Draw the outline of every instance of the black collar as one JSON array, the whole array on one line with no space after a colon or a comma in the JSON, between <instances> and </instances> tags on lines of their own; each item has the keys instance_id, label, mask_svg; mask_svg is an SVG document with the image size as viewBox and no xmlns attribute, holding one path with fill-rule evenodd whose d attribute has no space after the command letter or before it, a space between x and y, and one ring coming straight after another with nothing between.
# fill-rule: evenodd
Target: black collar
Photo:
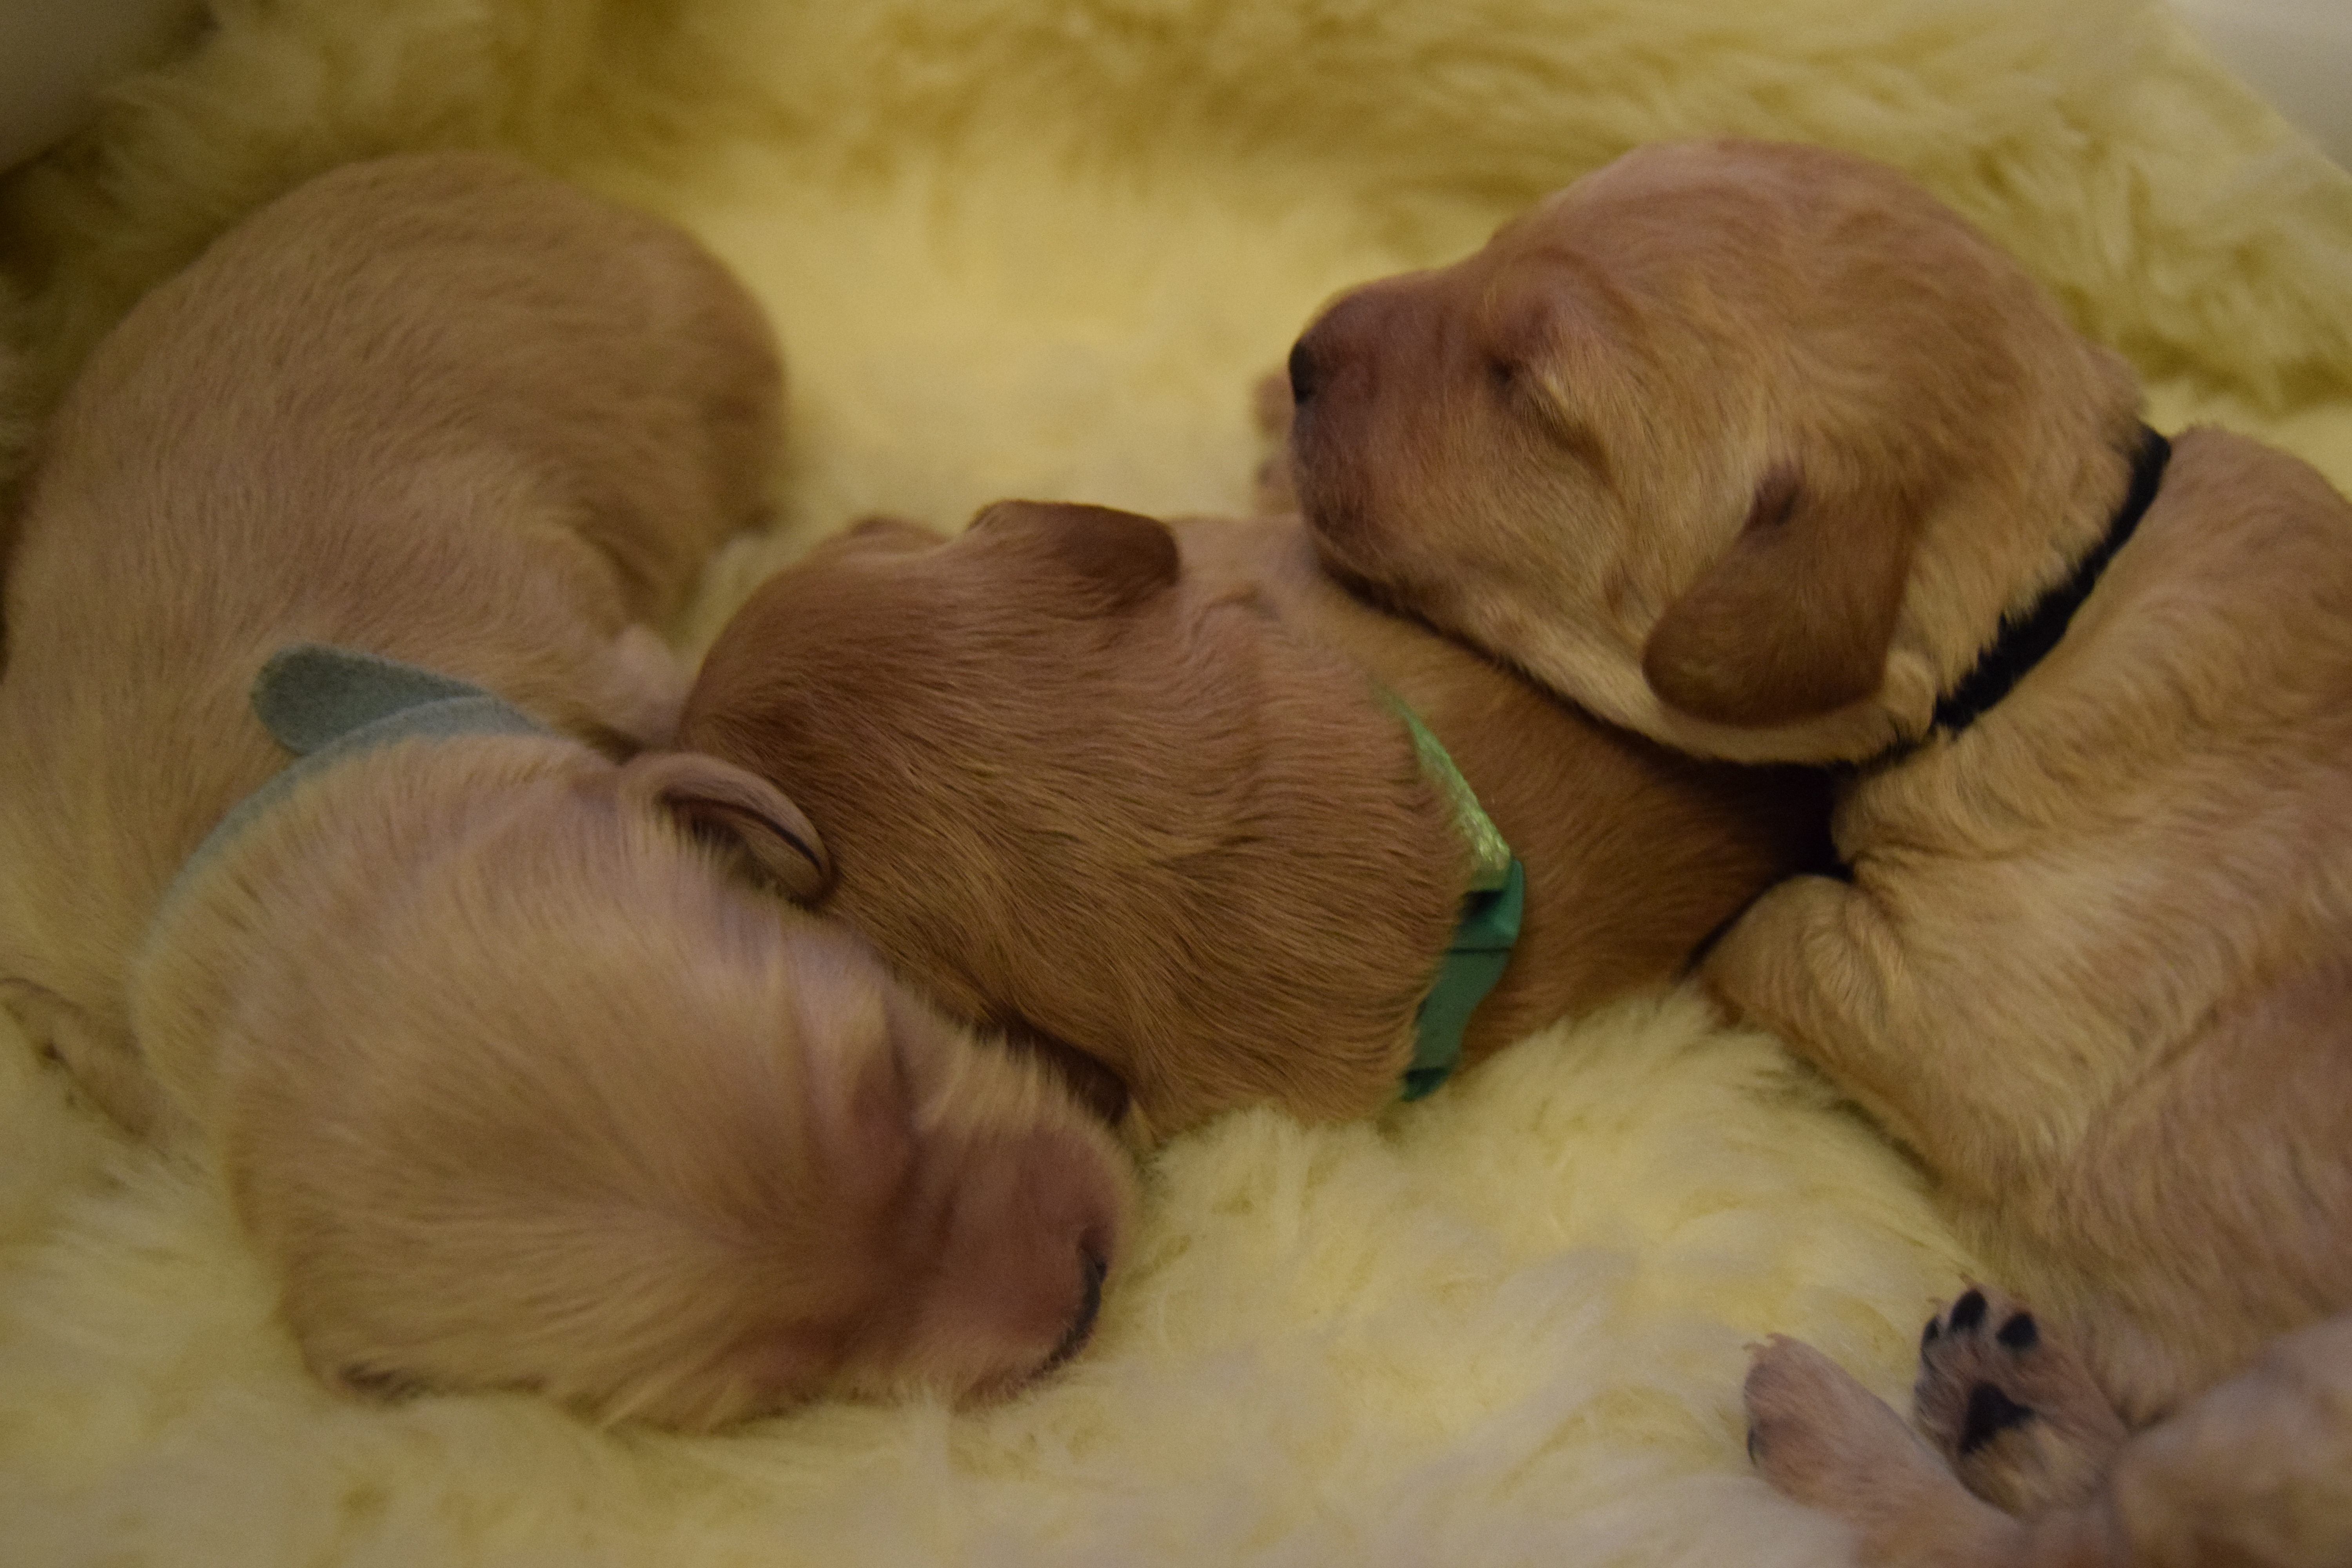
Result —
<instances>
[{"instance_id":1,"label":"black collar","mask_svg":"<svg viewBox=\"0 0 2352 1568\"><path fill-rule=\"evenodd\" d=\"M2068 578L2052 588L2023 616L2003 616L1998 634L1966 676L1937 702L1933 714L1933 729L1955 736L2009 693L2015 684L2059 642L2074 615L2095 588L2108 563L2128 540L2156 496L2170 453L2170 444L2154 429L2142 426L2142 443L2134 463L2130 489L2103 539L2080 560Z\"/></svg>"}]
</instances>

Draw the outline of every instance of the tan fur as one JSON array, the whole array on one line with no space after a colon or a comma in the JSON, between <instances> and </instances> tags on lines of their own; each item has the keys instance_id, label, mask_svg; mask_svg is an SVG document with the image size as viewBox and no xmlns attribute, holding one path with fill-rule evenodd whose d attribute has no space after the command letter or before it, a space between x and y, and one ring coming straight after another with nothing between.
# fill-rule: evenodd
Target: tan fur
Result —
<instances>
[{"instance_id":1,"label":"tan fur","mask_svg":"<svg viewBox=\"0 0 2352 1568\"><path fill-rule=\"evenodd\" d=\"M1528 904L1520 948L1467 1031L1465 1059L1475 1059L1544 1023L1674 974L1705 937L1803 854L1822 805L1816 784L1789 773L1696 764L1599 725L1466 649L1354 602L1320 574L1298 520L1158 521L1103 509L1006 503L951 542L907 523L877 522L828 544L764 584L715 642L688 706L680 739L784 784L829 843L840 875L830 906L961 1016L1009 1024L1100 1060L1128 1089L1135 1136L1161 1136L1236 1105L1270 1100L1307 1117L1361 1115L1392 1097L1411 1052L1413 1018L1457 919L1470 868L1459 837L1374 679L1406 700L1443 740L1528 868Z\"/></svg>"},{"instance_id":2,"label":"tan fur","mask_svg":"<svg viewBox=\"0 0 2352 1568\"><path fill-rule=\"evenodd\" d=\"M245 223L140 305L96 353L48 431L8 590L13 658L0 683L0 991L92 1092L134 1126L208 1142L309 1358L329 1378L370 1386L537 1387L600 1415L709 1426L816 1392L929 1385L955 1394L1017 1383L1072 1338L1117 1238L1126 1180L1108 1135L1033 1068L950 1027L897 988L860 943L727 875L727 858L694 832L714 798L755 803L788 835L793 814L771 788L710 759L615 761L632 742L667 736L686 679L644 623L673 607L714 542L756 517L775 447L781 385L764 321L725 271L678 233L489 157L421 155L352 166L306 185ZM323 770L173 880L214 823L287 762L247 705L261 661L302 638L357 647L486 685L566 734L404 741Z\"/></svg>"},{"instance_id":3,"label":"tan fur","mask_svg":"<svg viewBox=\"0 0 2352 1568\"><path fill-rule=\"evenodd\" d=\"M1709 956L1709 984L1829 1073L1924 1159L2007 1275L2074 1337L2114 1404L2144 1422L2249 1363L2267 1339L2352 1305L2352 509L2304 463L2217 430L2182 434L2158 498L2053 652L1970 729L1860 768L1842 791L1834 834L1853 881L1799 877L1761 899ZM1570 695L1675 745L1721 755L1855 761L1926 736L1936 698L2101 534L2124 497L2138 395L2120 361L2082 341L2020 269L1906 180L1860 160L1816 149L1719 142L1643 149L1554 198L1460 266L1342 299L1303 340L1294 363L1307 392L1292 449L1301 496L1330 560ZM1755 538L1755 499L1794 474L1792 519ZM1855 648L1885 644L1875 688L1856 698L1843 679ZM2352 1414L2337 1405L2324 1440L2352 1468ZM1886 563L1903 563L1889 618Z\"/></svg>"},{"instance_id":4,"label":"tan fur","mask_svg":"<svg viewBox=\"0 0 2352 1568\"><path fill-rule=\"evenodd\" d=\"M2344 1440L2352 1425L2352 1314L2341 1314L2273 1342L2252 1365L2120 1446L2096 1496L2021 1520L1970 1496L1895 1415L1820 1352L1782 1338L1761 1349L1746 1386L1753 1452L1767 1478L1790 1495L1841 1513L1856 1524L1864 1561L1951 1568L2336 1568L2352 1559L2352 1472Z\"/></svg>"},{"instance_id":5,"label":"tan fur","mask_svg":"<svg viewBox=\"0 0 2352 1568\"><path fill-rule=\"evenodd\" d=\"M1743 760L1853 761L1926 731L1934 700L1970 666L2000 611L2031 602L2101 531L2123 484L2137 396L2122 362L2074 336L2024 274L1916 188L1849 157L1749 143L1709 142L1644 149L1551 198L1456 267L1375 283L1340 299L1303 336L1293 360L1307 387L1291 445L1297 489L1329 562L1612 720L1684 749ZM1858 700L1847 695L1856 659L1883 641L1880 679ZM1676 708L1651 683L1650 661L1704 711Z\"/></svg>"}]
</instances>

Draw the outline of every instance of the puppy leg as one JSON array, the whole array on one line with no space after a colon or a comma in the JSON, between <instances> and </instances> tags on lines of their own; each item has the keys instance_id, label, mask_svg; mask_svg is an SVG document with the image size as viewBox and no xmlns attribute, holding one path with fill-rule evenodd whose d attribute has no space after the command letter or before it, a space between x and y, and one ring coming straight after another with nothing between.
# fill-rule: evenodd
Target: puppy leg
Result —
<instances>
[{"instance_id":1,"label":"puppy leg","mask_svg":"<svg viewBox=\"0 0 2352 1568\"><path fill-rule=\"evenodd\" d=\"M1918 1425L1971 1491L2011 1513L2036 1514L2090 1498L2127 1435L2126 1426L2070 1344L2048 1333L2032 1314L2000 1294L1979 1288L1969 1290L1926 1325L1914 1403Z\"/></svg>"},{"instance_id":2,"label":"puppy leg","mask_svg":"<svg viewBox=\"0 0 2352 1568\"><path fill-rule=\"evenodd\" d=\"M0 981L0 1004L15 1016L36 1048L62 1063L82 1093L129 1131L144 1136L154 1131L163 1110L159 1091L130 1038L94 1021L80 1009L42 987L22 981Z\"/></svg>"},{"instance_id":3,"label":"puppy leg","mask_svg":"<svg viewBox=\"0 0 2352 1568\"><path fill-rule=\"evenodd\" d=\"M2139 1433L2117 1454L2104 1503L2140 1568L2192 1568L2213 1563L2263 1564L2267 1568L2337 1568L2352 1560L2352 1312L2278 1339L2251 1367L2191 1401L2169 1419Z\"/></svg>"},{"instance_id":4,"label":"puppy leg","mask_svg":"<svg viewBox=\"0 0 2352 1568\"><path fill-rule=\"evenodd\" d=\"M1846 1520L1857 1529L1863 1561L1879 1563L2007 1563L2023 1532L2019 1522L1971 1496L1893 1410L1814 1348L1776 1335L1757 1354L1744 1386L1750 1457L1764 1478L1784 1495Z\"/></svg>"},{"instance_id":5,"label":"puppy leg","mask_svg":"<svg viewBox=\"0 0 2352 1568\"><path fill-rule=\"evenodd\" d=\"M1983 1070L1983 1044L2002 1037L1999 1020L1971 1012L1982 983L1956 986L1948 975L1930 974L1921 985L1900 923L1871 890L1827 876L1791 877L1763 894L1717 943L1701 965L1701 979L1731 1012L1778 1035L1786 1045L1822 1069L1897 1140L1916 1150L1946 1186L1972 1201L1996 1201L2029 1154L1999 1074ZM1936 1006L1923 1006L1920 997L1932 989Z\"/></svg>"},{"instance_id":6,"label":"puppy leg","mask_svg":"<svg viewBox=\"0 0 2352 1568\"><path fill-rule=\"evenodd\" d=\"M674 739L693 679L693 670L651 628L638 622L625 626L611 645L598 695L598 710L617 736L635 748L667 746Z\"/></svg>"}]
</instances>

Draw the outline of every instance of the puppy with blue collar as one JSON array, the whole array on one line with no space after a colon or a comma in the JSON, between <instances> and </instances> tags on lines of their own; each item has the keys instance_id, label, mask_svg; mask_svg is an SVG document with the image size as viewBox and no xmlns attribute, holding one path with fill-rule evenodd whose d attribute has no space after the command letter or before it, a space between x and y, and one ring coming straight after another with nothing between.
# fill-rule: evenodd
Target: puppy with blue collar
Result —
<instances>
[{"instance_id":1,"label":"puppy with blue collar","mask_svg":"<svg viewBox=\"0 0 2352 1568\"><path fill-rule=\"evenodd\" d=\"M955 1016L1003 1029L1061 1063L1134 1142L1148 1143L1241 1105L1273 1104L1307 1118L1352 1118L1429 1091L1452 1073L1541 1026L1677 975L1706 937L1771 881L1804 864L1822 832L1822 781L1801 773L1698 763L1601 725L1475 653L1351 599L1320 571L1297 518L1160 520L1099 507L1006 501L985 510L955 539L894 519L854 527L762 584L712 644L687 705L680 742L740 764L791 793L825 839L836 873L824 904Z\"/></svg>"},{"instance_id":2,"label":"puppy with blue collar","mask_svg":"<svg viewBox=\"0 0 2352 1568\"><path fill-rule=\"evenodd\" d=\"M0 997L98 1103L161 1142L202 1148L278 1286L286 1324L321 1375L351 1389L531 1388L604 1419L707 1427L822 1393L978 1394L1020 1385L1087 1337L1129 1202L1123 1155L1046 1072L952 1026L895 983L863 942L801 910L831 874L822 840L773 786L706 755L641 752L672 729L687 678L654 635L719 539L759 518L778 437L781 374L762 314L724 268L680 233L494 157L451 154L392 158L329 173L259 212L138 305L93 354L48 430L11 566L0 703Z\"/></svg>"}]
</instances>

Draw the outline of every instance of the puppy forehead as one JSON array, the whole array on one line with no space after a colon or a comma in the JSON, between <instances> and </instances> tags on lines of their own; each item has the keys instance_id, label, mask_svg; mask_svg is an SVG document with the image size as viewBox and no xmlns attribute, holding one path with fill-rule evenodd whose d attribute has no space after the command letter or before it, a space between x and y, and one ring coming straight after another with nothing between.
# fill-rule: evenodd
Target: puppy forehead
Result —
<instances>
[{"instance_id":1,"label":"puppy forehead","mask_svg":"<svg viewBox=\"0 0 2352 1568\"><path fill-rule=\"evenodd\" d=\"M1882 163L1835 149L1804 144L1728 141L1645 146L1567 188L1529 215L1529 227L1558 232L1571 228L1630 264L1646 260L1671 265L1678 258L1708 269L1727 288L1737 288L1743 267L1769 272L1774 264L1809 273L1825 258L1854 259L1882 253L1906 254L1910 244L1932 244L1943 255L1958 237L1976 237L1963 220L1910 176Z\"/></svg>"},{"instance_id":2,"label":"puppy forehead","mask_svg":"<svg viewBox=\"0 0 2352 1568\"><path fill-rule=\"evenodd\" d=\"M1696 195L1755 195L1769 200L1793 183L1830 179L1838 169L1859 165L1861 161L1828 149L1798 144L1726 138L1652 143L1638 147L1578 179L1538 205L1537 212L1620 204L1639 206Z\"/></svg>"},{"instance_id":3,"label":"puppy forehead","mask_svg":"<svg viewBox=\"0 0 2352 1568\"><path fill-rule=\"evenodd\" d=\"M1597 246L1580 242L1575 234L1537 232L1494 257L1477 293L1472 313L1475 331L1485 343L1496 349L1532 352L1550 345L1580 324L1619 329L1633 322L1636 311L1624 283Z\"/></svg>"}]
</instances>

